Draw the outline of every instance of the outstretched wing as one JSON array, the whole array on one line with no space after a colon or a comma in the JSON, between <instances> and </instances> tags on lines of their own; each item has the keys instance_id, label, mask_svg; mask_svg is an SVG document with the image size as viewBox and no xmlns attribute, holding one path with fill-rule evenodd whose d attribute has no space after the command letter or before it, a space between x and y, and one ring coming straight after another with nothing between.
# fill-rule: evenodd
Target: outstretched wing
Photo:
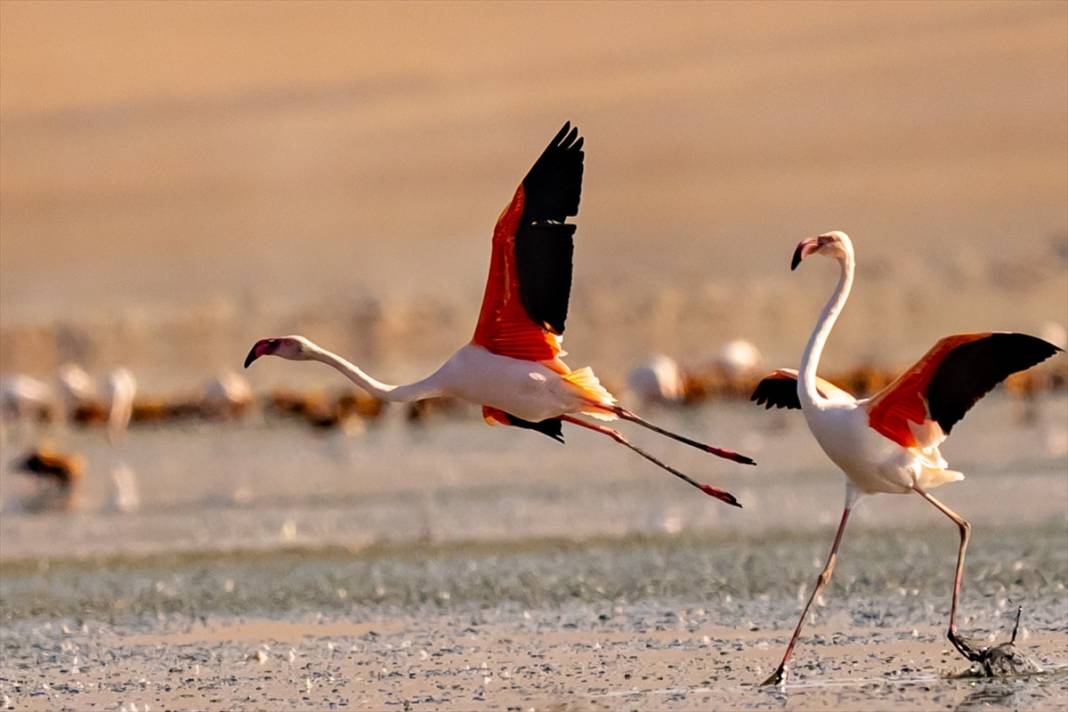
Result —
<instances>
[{"instance_id":1,"label":"outstretched wing","mask_svg":"<svg viewBox=\"0 0 1068 712\"><path fill-rule=\"evenodd\" d=\"M765 405L766 409L775 408L800 409L801 405L797 392L798 371L791 369L777 369L759 382L750 399L760 405ZM817 390L820 395L830 400L849 402L856 400L852 395L829 382L821 378L817 378Z\"/></svg>"},{"instance_id":2,"label":"outstretched wing","mask_svg":"<svg viewBox=\"0 0 1068 712\"><path fill-rule=\"evenodd\" d=\"M925 447L940 442L978 400L1011 374L1034 366L1058 352L1059 348L1041 339L1024 334L1003 332L953 335L942 339L912 367L867 402L869 426L905 447Z\"/></svg>"},{"instance_id":3,"label":"outstretched wing","mask_svg":"<svg viewBox=\"0 0 1068 712\"><path fill-rule=\"evenodd\" d=\"M561 363L557 358L561 353L558 336L564 332L572 275L573 237L576 227L563 221L578 213L583 169L583 139L568 121L553 139L532 167L498 220L494 232L489 275L473 342L496 354L527 360Z\"/></svg>"}]
</instances>

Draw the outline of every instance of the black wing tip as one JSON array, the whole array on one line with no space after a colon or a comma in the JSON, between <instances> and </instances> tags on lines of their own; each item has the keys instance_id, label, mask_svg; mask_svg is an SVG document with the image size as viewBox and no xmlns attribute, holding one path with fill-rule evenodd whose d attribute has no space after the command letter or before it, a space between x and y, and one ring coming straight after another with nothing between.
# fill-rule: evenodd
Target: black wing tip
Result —
<instances>
[{"instance_id":1,"label":"black wing tip","mask_svg":"<svg viewBox=\"0 0 1068 712\"><path fill-rule=\"evenodd\" d=\"M1028 370L1060 352L1061 348L1043 339L1028 334L1004 331L991 333L976 340L967 342L953 349L938 368L928 385L926 395L931 415L948 437L954 427L980 399L1012 375Z\"/></svg>"},{"instance_id":2,"label":"black wing tip","mask_svg":"<svg viewBox=\"0 0 1068 712\"><path fill-rule=\"evenodd\" d=\"M1028 349L1025 359L1026 365L1018 370L1025 370L1044 361L1060 352L1064 352L1064 349L1042 338L1020 332L999 332L991 335L991 338L1009 339L1015 347Z\"/></svg>"},{"instance_id":3,"label":"black wing tip","mask_svg":"<svg viewBox=\"0 0 1068 712\"><path fill-rule=\"evenodd\" d=\"M763 405L765 409L769 409L773 407L773 405L768 397L762 393L757 391L754 391L749 400L759 406Z\"/></svg>"},{"instance_id":4,"label":"black wing tip","mask_svg":"<svg viewBox=\"0 0 1068 712\"><path fill-rule=\"evenodd\" d=\"M558 147L563 141L571 129L572 125L570 120L567 120L551 141L549 145L551 147Z\"/></svg>"},{"instance_id":5,"label":"black wing tip","mask_svg":"<svg viewBox=\"0 0 1068 712\"><path fill-rule=\"evenodd\" d=\"M548 144L522 181L526 194L523 217L524 222L543 220L564 222L568 216L577 216L580 200L584 158L584 137L579 137L579 129L568 121Z\"/></svg>"},{"instance_id":6,"label":"black wing tip","mask_svg":"<svg viewBox=\"0 0 1068 712\"><path fill-rule=\"evenodd\" d=\"M581 136L579 127L568 120L552 139L546 149L546 152L554 149L565 151L574 151L581 152L584 142L584 136Z\"/></svg>"},{"instance_id":7,"label":"black wing tip","mask_svg":"<svg viewBox=\"0 0 1068 712\"><path fill-rule=\"evenodd\" d=\"M776 386L788 382L784 379L768 377L758 383L750 397L750 401L764 406L765 410L775 409L800 409L800 403L795 404L791 401L783 399L783 395L776 392ZM796 381L791 381L790 389L791 397L796 398Z\"/></svg>"}]
</instances>

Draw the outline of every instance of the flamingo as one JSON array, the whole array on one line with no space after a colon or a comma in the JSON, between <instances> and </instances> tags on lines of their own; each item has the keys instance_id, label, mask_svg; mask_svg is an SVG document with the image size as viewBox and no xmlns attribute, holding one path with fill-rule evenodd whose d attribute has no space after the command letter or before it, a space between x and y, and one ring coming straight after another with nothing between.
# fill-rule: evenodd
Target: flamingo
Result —
<instances>
[{"instance_id":1,"label":"flamingo","mask_svg":"<svg viewBox=\"0 0 1068 712\"><path fill-rule=\"evenodd\" d=\"M76 486L81 479L85 469L85 458L80 455L63 453L52 449L46 445L34 448L14 463L14 469L18 472L34 477L39 485L36 493L25 500L23 505L26 510L35 512L48 511L63 511L71 508L75 505Z\"/></svg>"},{"instance_id":2,"label":"flamingo","mask_svg":"<svg viewBox=\"0 0 1068 712\"><path fill-rule=\"evenodd\" d=\"M92 402L96 396L96 388L92 378L82 367L74 363L63 363L57 371L57 378L60 394L66 409L66 416L69 420L79 407Z\"/></svg>"},{"instance_id":3,"label":"flamingo","mask_svg":"<svg viewBox=\"0 0 1068 712\"><path fill-rule=\"evenodd\" d=\"M627 383L630 390L644 403L664 403L668 404L681 402L685 395L684 380L682 372L676 360L664 354L654 354L648 361L633 368L627 375Z\"/></svg>"},{"instance_id":4,"label":"flamingo","mask_svg":"<svg viewBox=\"0 0 1068 712\"><path fill-rule=\"evenodd\" d=\"M800 372L789 369L776 370L757 385L751 399L768 407L801 409L818 444L847 477L844 509L827 559L777 669L763 685L782 685L787 678L789 661L813 601L830 580L849 514L860 496L870 494L918 494L956 524L960 538L947 637L957 650L971 661L983 661L991 649L979 649L958 634L955 618L971 524L930 494L929 490L965 476L950 469L938 449L953 427L980 398L1011 374L1040 363L1062 349L1039 338L1019 333L997 332L958 334L942 338L912 367L871 398L859 400L815 374L826 341L850 293L854 277L855 262L852 241L843 231L833 231L800 241L792 257L791 271L813 253L835 259L842 269L837 288L822 312L802 357Z\"/></svg>"},{"instance_id":5,"label":"flamingo","mask_svg":"<svg viewBox=\"0 0 1068 712\"><path fill-rule=\"evenodd\" d=\"M756 374L761 358L760 351L750 341L743 339L734 339L723 345L716 360L716 364L728 378L735 379Z\"/></svg>"},{"instance_id":6,"label":"flamingo","mask_svg":"<svg viewBox=\"0 0 1068 712\"><path fill-rule=\"evenodd\" d=\"M46 421L50 419L53 406L53 395L51 389L44 382L29 376L17 374L0 381L0 409L5 418L19 419L33 417L41 421Z\"/></svg>"},{"instance_id":7,"label":"flamingo","mask_svg":"<svg viewBox=\"0 0 1068 712\"><path fill-rule=\"evenodd\" d=\"M252 401L252 395L250 385L244 377L230 370L225 370L212 378L205 384L201 401L201 411L207 415L219 417L237 417L247 411Z\"/></svg>"},{"instance_id":8,"label":"flamingo","mask_svg":"<svg viewBox=\"0 0 1068 712\"><path fill-rule=\"evenodd\" d=\"M615 429L577 417L580 413L604 421L622 418L699 449L739 463L755 464L749 457L701 443L653 425L618 404L589 367L572 371L562 360L561 338L567 313L572 273L573 237L576 226L565 221L578 213L583 171L583 137L567 121L533 165L498 218L493 235L489 274L474 337L429 377L407 385L390 385L372 378L354 364L300 336L262 339L252 346L244 366L267 354L291 360L317 360L335 369L364 390L385 401L410 402L449 395L480 405L487 424L531 429L563 443L562 422L599 432L709 495L734 506L740 506L732 494L693 479L636 446Z\"/></svg>"},{"instance_id":9,"label":"flamingo","mask_svg":"<svg viewBox=\"0 0 1068 712\"><path fill-rule=\"evenodd\" d=\"M108 439L113 446L118 444L126 433L132 416L133 402L136 392L136 379L128 369L118 366L107 373L105 385L105 391L109 402L108 421Z\"/></svg>"},{"instance_id":10,"label":"flamingo","mask_svg":"<svg viewBox=\"0 0 1068 712\"><path fill-rule=\"evenodd\" d=\"M45 446L35 448L18 460L15 464L16 471L38 477L43 481L50 481L63 490L70 490L79 480L84 473L85 465L85 459L81 455L61 453Z\"/></svg>"},{"instance_id":11,"label":"flamingo","mask_svg":"<svg viewBox=\"0 0 1068 712\"><path fill-rule=\"evenodd\" d=\"M109 403L107 430L108 439L113 451L113 461L111 471L113 488L111 504L116 511L127 513L138 509L140 502L135 471L122 458L120 449L133 413L133 403L137 388L136 380L131 371L123 367L117 367L107 372L104 389Z\"/></svg>"}]
</instances>

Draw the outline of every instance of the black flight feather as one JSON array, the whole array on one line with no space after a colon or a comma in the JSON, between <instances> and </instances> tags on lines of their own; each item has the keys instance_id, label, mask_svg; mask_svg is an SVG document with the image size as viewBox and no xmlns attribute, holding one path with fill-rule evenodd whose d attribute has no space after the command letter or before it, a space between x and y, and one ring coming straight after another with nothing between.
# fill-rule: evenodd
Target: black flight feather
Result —
<instances>
[{"instance_id":1,"label":"black flight feather","mask_svg":"<svg viewBox=\"0 0 1068 712\"><path fill-rule=\"evenodd\" d=\"M534 164L523 181L524 207L515 240L515 248L520 297L525 310L533 322L555 334L562 334L565 328L572 277L574 225L563 224L567 217L577 215L580 200L584 157L582 149L584 140L568 122L561 129Z\"/></svg>"},{"instance_id":2,"label":"black flight feather","mask_svg":"<svg viewBox=\"0 0 1068 712\"><path fill-rule=\"evenodd\" d=\"M928 385L925 395L931 417L938 422L946 435L976 402L1011 374L1028 369L1052 356L1061 349L1039 338L1019 333L995 333L986 337L960 345L949 353L938 366Z\"/></svg>"},{"instance_id":3,"label":"black flight feather","mask_svg":"<svg viewBox=\"0 0 1068 712\"><path fill-rule=\"evenodd\" d=\"M560 418L551 418L539 422L535 422L524 420L510 414L504 413L511 425L516 427L533 430L541 433L564 444L564 438L562 432L562 422Z\"/></svg>"}]
</instances>

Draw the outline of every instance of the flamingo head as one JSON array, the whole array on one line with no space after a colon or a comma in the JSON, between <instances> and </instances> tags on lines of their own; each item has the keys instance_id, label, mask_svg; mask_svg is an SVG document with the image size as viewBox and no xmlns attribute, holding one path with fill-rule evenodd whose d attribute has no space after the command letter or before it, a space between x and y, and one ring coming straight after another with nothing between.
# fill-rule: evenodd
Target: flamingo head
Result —
<instances>
[{"instance_id":1,"label":"flamingo head","mask_svg":"<svg viewBox=\"0 0 1068 712\"><path fill-rule=\"evenodd\" d=\"M799 243L795 249L791 263L791 270L795 270L804 258L812 254L819 254L841 260L845 258L852 250L850 239L846 233L835 230L813 237L807 238Z\"/></svg>"},{"instance_id":2,"label":"flamingo head","mask_svg":"<svg viewBox=\"0 0 1068 712\"><path fill-rule=\"evenodd\" d=\"M249 352L244 362L244 367L248 368L255 360L265 355L272 355L290 360L310 360L312 351L311 342L301 336L287 336L262 339L257 341Z\"/></svg>"}]
</instances>

